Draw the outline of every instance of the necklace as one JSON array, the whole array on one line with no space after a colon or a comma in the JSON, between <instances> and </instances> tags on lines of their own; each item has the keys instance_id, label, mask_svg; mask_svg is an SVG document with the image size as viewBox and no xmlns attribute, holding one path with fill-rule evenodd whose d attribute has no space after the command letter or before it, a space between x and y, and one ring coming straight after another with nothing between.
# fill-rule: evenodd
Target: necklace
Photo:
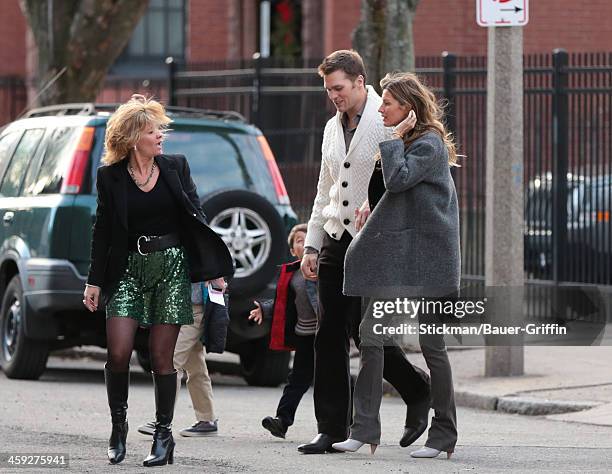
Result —
<instances>
[{"instance_id":1,"label":"necklace","mask_svg":"<svg viewBox=\"0 0 612 474\"><path fill-rule=\"evenodd\" d=\"M139 183L136 178L134 171L130 164L128 162L128 170L132 179L136 185L140 188L146 187L146 186L150 181L154 173L155 167L156 169L156 164L154 160L149 174L149 175L143 183Z\"/></svg>"}]
</instances>

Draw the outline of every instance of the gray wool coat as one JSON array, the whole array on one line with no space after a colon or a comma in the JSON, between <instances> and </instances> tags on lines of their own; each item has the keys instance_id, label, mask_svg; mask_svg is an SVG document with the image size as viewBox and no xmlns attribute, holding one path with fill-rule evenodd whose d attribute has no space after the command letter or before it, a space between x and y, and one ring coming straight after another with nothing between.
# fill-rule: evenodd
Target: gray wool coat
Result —
<instances>
[{"instance_id":1,"label":"gray wool coat","mask_svg":"<svg viewBox=\"0 0 612 474\"><path fill-rule=\"evenodd\" d=\"M440 136L433 132L428 132L405 149L403 141L399 139L380 142L382 172L386 191L369 217L365 225L355 237L348 248L345 259L344 291L345 295L387 298L410 296L445 296L459 289L461 263L460 256L459 223L457 195L450 171L446 146Z\"/></svg>"}]
</instances>

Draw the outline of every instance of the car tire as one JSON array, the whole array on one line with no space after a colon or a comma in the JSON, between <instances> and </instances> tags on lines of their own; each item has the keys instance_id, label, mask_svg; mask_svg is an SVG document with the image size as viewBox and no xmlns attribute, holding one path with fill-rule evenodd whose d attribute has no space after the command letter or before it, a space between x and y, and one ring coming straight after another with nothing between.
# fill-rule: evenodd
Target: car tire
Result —
<instances>
[{"instance_id":1,"label":"car tire","mask_svg":"<svg viewBox=\"0 0 612 474\"><path fill-rule=\"evenodd\" d=\"M25 307L22 287L19 275L15 275L10 281L5 290L0 310L0 363L6 376L13 379L28 379L33 380L38 379L45 370L49 353L48 346L44 341L36 341L26 337L24 331Z\"/></svg>"},{"instance_id":2,"label":"car tire","mask_svg":"<svg viewBox=\"0 0 612 474\"><path fill-rule=\"evenodd\" d=\"M272 351L267 348L267 338L262 339L250 342L248 348L240 354L240 362L242 375L249 385L256 386L276 387L286 381L289 371L290 352Z\"/></svg>"},{"instance_id":3,"label":"car tire","mask_svg":"<svg viewBox=\"0 0 612 474\"><path fill-rule=\"evenodd\" d=\"M230 251L236 265L236 271L231 283L231 291L238 294L253 295L264 289L277 273L277 266L285 259L287 246L284 223L276 208L265 198L253 192L244 190L229 190L216 193L205 198L202 205L210 226L223 239Z\"/></svg>"}]
</instances>

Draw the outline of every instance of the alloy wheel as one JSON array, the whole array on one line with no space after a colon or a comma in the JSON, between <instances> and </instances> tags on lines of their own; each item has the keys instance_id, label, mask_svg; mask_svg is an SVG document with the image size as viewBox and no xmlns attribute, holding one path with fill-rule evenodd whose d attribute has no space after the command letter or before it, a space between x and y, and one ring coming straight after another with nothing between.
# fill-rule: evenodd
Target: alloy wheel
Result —
<instances>
[{"instance_id":1,"label":"alloy wheel","mask_svg":"<svg viewBox=\"0 0 612 474\"><path fill-rule=\"evenodd\" d=\"M272 237L268 224L259 214L250 209L242 207L224 209L211 220L210 226L223 240L228 247L236 265L235 277L240 278L248 277L257 271L266 261L270 253L272 244Z\"/></svg>"},{"instance_id":2,"label":"alloy wheel","mask_svg":"<svg viewBox=\"0 0 612 474\"><path fill-rule=\"evenodd\" d=\"M18 339L21 321L21 308L19 300L15 299L12 303L3 319L2 336L2 345L3 357L6 362L11 360L17 348Z\"/></svg>"}]
</instances>

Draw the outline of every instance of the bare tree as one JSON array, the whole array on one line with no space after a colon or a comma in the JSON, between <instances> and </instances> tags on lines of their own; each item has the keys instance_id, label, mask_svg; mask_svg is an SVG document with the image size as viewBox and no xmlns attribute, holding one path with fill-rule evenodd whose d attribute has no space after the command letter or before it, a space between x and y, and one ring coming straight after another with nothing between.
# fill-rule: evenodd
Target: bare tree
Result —
<instances>
[{"instance_id":1,"label":"bare tree","mask_svg":"<svg viewBox=\"0 0 612 474\"><path fill-rule=\"evenodd\" d=\"M302 0L302 55L304 59L319 59L324 55L323 46L323 0Z\"/></svg>"},{"instance_id":2,"label":"bare tree","mask_svg":"<svg viewBox=\"0 0 612 474\"><path fill-rule=\"evenodd\" d=\"M34 80L39 93L38 104L45 105L66 102L93 101L96 97L108 70L127 43L135 27L147 8L149 0L21 0L21 8L30 26L37 49L36 74Z\"/></svg>"},{"instance_id":3,"label":"bare tree","mask_svg":"<svg viewBox=\"0 0 612 474\"><path fill-rule=\"evenodd\" d=\"M420 0L361 0L361 17L360 22L354 31L352 40L353 48L361 54L364 60L368 76L368 83L379 89L379 80L388 72L395 70L409 71L414 69L413 18Z\"/></svg>"}]
</instances>

